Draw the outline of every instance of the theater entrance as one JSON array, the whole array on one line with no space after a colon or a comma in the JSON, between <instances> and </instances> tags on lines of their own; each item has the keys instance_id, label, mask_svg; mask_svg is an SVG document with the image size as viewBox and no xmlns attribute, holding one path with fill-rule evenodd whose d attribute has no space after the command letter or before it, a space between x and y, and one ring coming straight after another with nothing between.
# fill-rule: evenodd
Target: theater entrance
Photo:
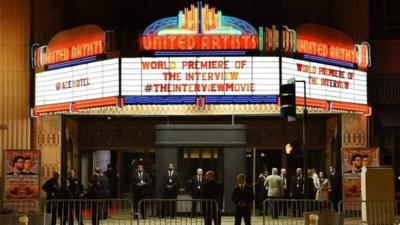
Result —
<instances>
[{"instance_id":1,"label":"theater entrance","mask_svg":"<svg viewBox=\"0 0 400 225\"><path fill-rule=\"evenodd\" d=\"M180 190L184 192L187 186L187 179L194 175L195 171L198 167L202 167L206 170L214 170L217 175L218 180L223 184L225 200L224 209L225 213L230 213L234 212L234 206L230 198L237 174L246 172L246 127L243 125L214 125L182 124L164 125L156 125L155 151L156 159L156 190L157 196L161 198L163 190L162 183L163 176L166 174L168 164L172 163L177 166L177 171L181 173L180 178Z\"/></svg>"},{"instance_id":2,"label":"theater entrance","mask_svg":"<svg viewBox=\"0 0 400 225\"><path fill-rule=\"evenodd\" d=\"M182 180L185 184L182 188L181 193L190 194L189 180L195 175L198 168L202 168L205 176L206 171L211 170L215 172L215 179L219 182L223 183L224 172L223 167L224 169L223 152L223 148L213 147L184 147L178 149L178 171Z\"/></svg>"}]
</instances>

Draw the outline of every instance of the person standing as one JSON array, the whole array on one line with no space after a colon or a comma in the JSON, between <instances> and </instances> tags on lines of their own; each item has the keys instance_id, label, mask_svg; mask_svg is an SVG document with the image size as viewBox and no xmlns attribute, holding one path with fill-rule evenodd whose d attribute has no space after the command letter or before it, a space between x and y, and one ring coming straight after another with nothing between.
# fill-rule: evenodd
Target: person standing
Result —
<instances>
[{"instance_id":1,"label":"person standing","mask_svg":"<svg viewBox=\"0 0 400 225\"><path fill-rule=\"evenodd\" d=\"M262 216L263 214L263 203L266 198L266 194L267 192L265 184L265 181L268 175L268 173L267 169L264 169L260 174L257 180L255 185L256 195L256 205L259 211L259 215Z\"/></svg>"},{"instance_id":2,"label":"person standing","mask_svg":"<svg viewBox=\"0 0 400 225\"><path fill-rule=\"evenodd\" d=\"M71 192L69 184L69 182L67 179L61 181L61 188L58 189L56 193L55 198L60 200L57 205L58 213L61 223L61 225L65 225L68 220L68 225L73 225L73 215L72 211L73 207L73 202L67 201L73 198L72 192Z\"/></svg>"},{"instance_id":3,"label":"person standing","mask_svg":"<svg viewBox=\"0 0 400 225\"><path fill-rule=\"evenodd\" d=\"M110 185L109 188L109 197L114 199L118 197L117 191L118 192L119 174L117 170L112 164L108 164L107 166L107 170L104 173L104 174L108 179Z\"/></svg>"},{"instance_id":4,"label":"person standing","mask_svg":"<svg viewBox=\"0 0 400 225\"><path fill-rule=\"evenodd\" d=\"M176 204L175 200L177 199L178 186L179 182L178 173L174 170L174 166L171 162L168 166L168 170L166 174L165 174L163 178L164 192L164 198L166 199L170 199L170 201L169 202L165 202L162 207L162 215L160 216L164 217L168 211L169 215L170 214L171 218L175 218L176 210Z\"/></svg>"},{"instance_id":5,"label":"person standing","mask_svg":"<svg viewBox=\"0 0 400 225\"><path fill-rule=\"evenodd\" d=\"M55 225L56 223L56 219L57 213L56 208L57 208L52 201L50 200L55 199L57 191L60 187L59 183L59 179L60 175L59 172L54 172L52 178L46 181L42 188L46 193L46 211L51 214L51 225Z\"/></svg>"},{"instance_id":6,"label":"person standing","mask_svg":"<svg viewBox=\"0 0 400 225\"><path fill-rule=\"evenodd\" d=\"M307 169L307 176L305 182L307 182L307 190L305 190L305 198L308 199L315 199L316 193L316 188L314 184L313 172L312 169Z\"/></svg>"},{"instance_id":7,"label":"person standing","mask_svg":"<svg viewBox=\"0 0 400 225\"><path fill-rule=\"evenodd\" d=\"M269 207L270 211L270 214L273 219L277 219L279 214L279 211L277 199L281 198L283 195L283 184L282 179L278 174L278 169L276 168L272 168L272 175L268 176L265 182L265 186L269 189L267 195L269 200L270 198L270 203Z\"/></svg>"},{"instance_id":8,"label":"person standing","mask_svg":"<svg viewBox=\"0 0 400 225\"><path fill-rule=\"evenodd\" d=\"M109 196L109 181L107 177L105 176L100 168L96 167L95 172L96 173L98 174L98 181L100 185L100 194L99 198L104 200L102 201L104 202L100 202L98 208L99 206L100 219L107 219L108 217L108 209L111 203L112 202L110 202L106 200Z\"/></svg>"},{"instance_id":9,"label":"person standing","mask_svg":"<svg viewBox=\"0 0 400 225\"><path fill-rule=\"evenodd\" d=\"M332 202L334 206L335 210L337 210L337 207L339 200L340 193L338 192L340 191L338 181L338 176L336 172L336 170L334 166L330 166L329 169L330 173L328 177L329 181L331 185L331 189L332 191L328 194L330 195L329 198Z\"/></svg>"},{"instance_id":10,"label":"person standing","mask_svg":"<svg viewBox=\"0 0 400 225\"><path fill-rule=\"evenodd\" d=\"M71 191L72 197L72 198L78 200L74 202L72 206L73 206L76 218L79 224L79 225L83 225L82 210L82 202L78 201L83 197L83 185L80 180L76 178L74 170L70 170L69 172L68 170L68 177L67 179L69 183L69 190ZM70 219L73 221L73 218Z\"/></svg>"},{"instance_id":11,"label":"person standing","mask_svg":"<svg viewBox=\"0 0 400 225\"><path fill-rule=\"evenodd\" d=\"M331 185L329 181L330 180L326 178L326 176L325 172L321 171L319 173L319 183L315 199L317 200L324 201L328 201L329 199L329 193L331 190Z\"/></svg>"},{"instance_id":12,"label":"person standing","mask_svg":"<svg viewBox=\"0 0 400 225\"><path fill-rule=\"evenodd\" d=\"M199 199L201 198L201 194L203 187L204 183L205 185L205 180L203 176L203 170L200 168L198 168L196 172L196 175L192 177L190 181L191 183L191 189L192 205L192 209L191 207L192 213L192 217L195 217L197 213L197 204L198 202L193 199Z\"/></svg>"},{"instance_id":13,"label":"person standing","mask_svg":"<svg viewBox=\"0 0 400 225\"><path fill-rule=\"evenodd\" d=\"M132 176L132 194L133 198L134 206L138 213L141 213L142 217L142 218L146 218L145 206L146 205L142 204L140 210L138 204L140 200L147 198L149 198L151 186L151 180L149 176L144 170L143 165L138 165L137 172L134 172Z\"/></svg>"},{"instance_id":14,"label":"person standing","mask_svg":"<svg viewBox=\"0 0 400 225\"><path fill-rule=\"evenodd\" d=\"M287 175L287 171L285 168L281 168L280 175L281 179L282 177L283 193L282 197L284 200L281 205L281 209L283 216L287 216L287 213L289 205L289 200L288 200L290 197L289 191L289 187Z\"/></svg>"},{"instance_id":15,"label":"person standing","mask_svg":"<svg viewBox=\"0 0 400 225\"><path fill-rule=\"evenodd\" d=\"M212 220L214 221L214 225L220 225L221 223L221 213L223 205L223 188L221 184L215 181L215 175L213 171L207 171L206 176L206 182L203 187L203 192L201 196L203 200L212 200L216 201L218 205L216 206L211 202L203 202L202 207L203 215L205 219L205 225L210 225L212 224Z\"/></svg>"},{"instance_id":16,"label":"person standing","mask_svg":"<svg viewBox=\"0 0 400 225\"><path fill-rule=\"evenodd\" d=\"M254 194L252 188L248 185L246 183L246 176L243 174L239 174L236 179L238 185L234 188L232 196L232 200L236 206L235 219L235 225L240 225L241 223L241 219L243 216L245 223L245 225L251 225L251 211L250 213L252 203L254 199Z\"/></svg>"},{"instance_id":17,"label":"person standing","mask_svg":"<svg viewBox=\"0 0 400 225\"><path fill-rule=\"evenodd\" d=\"M90 181L88 185L88 190L86 196L88 199L92 199L93 200L89 202L89 206L91 210L92 224L93 225L99 225L99 223L101 212L101 203L100 205L98 201L95 201L100 198L101 198L102 187L99 181L99 174L95 173L93 173L91 177Z\"/></svg>"},{"instance_id":18,"label":"person standing","mask_svg":"<svg viewBox=\"0 0 400 225\"><path fill-rule=\"evenodd\" d=\"M304 197L304 181L303 172L301 168L297 168L296 171L296 175L292 177L290 185L290 195L292 199L303 199ZM294 216L298 217L302 216L303 209L304 205L300 202L294 201L292 205L292 209L293 213Z\"/></svg>"}]
</instances>

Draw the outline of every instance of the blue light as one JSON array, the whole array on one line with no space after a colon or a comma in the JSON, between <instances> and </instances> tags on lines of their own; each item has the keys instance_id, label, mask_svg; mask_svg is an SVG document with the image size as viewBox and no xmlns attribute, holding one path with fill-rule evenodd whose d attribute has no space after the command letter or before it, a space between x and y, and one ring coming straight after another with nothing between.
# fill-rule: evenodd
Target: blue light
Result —
<instances>
[{"instance_id":1,"label":"blue light","mask_svg":"<svg viewBox=\"0 0 400 225\"><path fill-rule=\"evenodd\" d=\"M308 59L310 60L319 62L324 63L332 64L338 66L343 66L347 67L354 68L354 64L352 63L346 62L330 59L314 56L305 54L304 57L304 59Z\"/></svg>"},{"instance_id":2,"label":"blue light","mask_svg":"<svg viewBox=\"0 0 400 225\"><path fill-rule=\"evenodd\" d=\"M91 56L89 57L83 58L70 61L66 62L59 63L55 64L48 65L48 70L57 69L65 67L67 67L80 64L94 62L97 58L97 56Z\"/></svg>"},{"instance_id":3,"label":"blue light","mask_svg":"<svg viewBox=\"0 0 400 225\"><path fill-rule=\"evenodd\" d=\"M155 54L155 56L216 56L237 55L245 55L246 53L246 51L156 51Z\"/></svg>"},{"instance_id":4,"label":"blue light","mask_svg":"<svg viewBox=\"0 0 400 225\"><path fill-rule=\"evenodd\" d=\"M125 104L130 105L128 104L135 105L144 105L155 104L159 105L166 104L195 104L196 96L128 96L124 98ZM277 104L277 96L205 96L206 104Z\"/></svg>"}]
</instances>

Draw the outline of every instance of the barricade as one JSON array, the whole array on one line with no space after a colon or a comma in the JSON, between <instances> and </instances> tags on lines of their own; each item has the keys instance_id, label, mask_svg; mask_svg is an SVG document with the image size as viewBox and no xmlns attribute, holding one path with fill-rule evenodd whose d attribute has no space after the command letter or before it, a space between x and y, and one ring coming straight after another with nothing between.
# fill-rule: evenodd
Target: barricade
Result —
<instances>
[{"instance_id":1,"label":"barricade","mask_svg":"<svg viewBox=\"0 0 400 225\"><path fill-rule=\"evenodd\" d=\"M195 199L143 199L138 202L135 215L138 219L136 224L145 225L158 225L173 224L180 225L178 224L205 225L203 224L209 225L213 224L218 225L221 218L221 213L219 209L218 204L215 200Z\"/></svg>"},{"instance_id":2,"label":"barricade","mask_svg":"<svg viewBox=\"0 0 400 225\"><path fill-rule=\"evenodd\" d=\"M263 225L304 225L304 219L303 214L306 212L319 212L334 211L333 205L331 201L323 201L303 199L268 199L263 202Z\"/></svg>"},{"instance_id":3,"label":"barricade","mask_svg":"<svg viewBox=\"0 0 400 225\"><path fill-rule=\"evenodd\" d=\"M345 225L400 225L400 201L339 201L338 206L339 212L343 213L345 220Z\"/></svg>"},{"instance_id":4,"label":"barricade","mask_svg":"<svg viewBox=\"0 0 400 225\"><path fill-rule=\"evenodd\" d=\"M44 218L45 224L82 224L81 222L86 225L133 225L133 219L132 204L130 200L124 199L59 199L54 199L46 202L44 211L49 214L51 214L50 218Z\"/></svg>"}]
</instances>

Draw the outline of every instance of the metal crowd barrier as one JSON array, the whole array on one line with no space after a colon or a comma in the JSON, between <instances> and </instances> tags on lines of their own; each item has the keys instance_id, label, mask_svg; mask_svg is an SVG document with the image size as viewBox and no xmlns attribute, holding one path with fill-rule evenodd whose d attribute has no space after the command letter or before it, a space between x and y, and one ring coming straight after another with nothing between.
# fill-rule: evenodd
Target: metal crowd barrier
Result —
<instances>
[{"instance_id":1,"label":"metal crowd barrier","mask_svg":"<svg viewBox=\"0 0 400 225\"><path fill-rule=\"evenodd\" d=\"M46 202L44 211L52 216L45 216L44 221L46 225L48 224L52 225L59 224L64 225L68 224L89 225L132 225L133 221L132 202L127 199L63 199L54 199Z\"/></svg>"},{"instance_id":2,"label":"metal crowd barrier","mask_svg":"<svg viewBox=\"0 0 400 225\"><path fill-rule=\"evenodd\" d=\"M25 201L0 201L0 209L1 209L0 213L1 215L10 214L23 214L34 213L38 212L39 208L36 202L34 201L27 201L23 200Z\"/></svg>"},{"instance_id":3,"label":"metal crowd barrier","mask_svg":"<svg viewBox=\"0 0 400 225\"><path fill-rule=\"evenodd\" d=\"M143 199L138 202L138 204L135 210L135 217L137 217L137 224L146 225L157 225L174 224L209 225L213 224L216 225L220 224L221 218L221 213L219 209L218 204L215 200L197 199Z\"/></svg>"},{"instance_id":4,"label":"metal crowd barrier","mask_svg":"<svg viewBox=\"0 0 400 225\"><path fill-rule=\"evenodd\" d=\"M303 215L307 212L319 212L334 211L333 203L330 201L324 201L301 199L266 199L263 203L263 225L304 225L304 219Z\"/></svg>"},{"instance_id":5,"label":"metal crowd barrier","mask_svg":"<svg viewBox=\"0 0 400 225\"><path fill-rule=\"evenodd\" d=\"M400 201L339 201L338 208L339 212L343 214L345 219L345 225L400 225Z\"/></svg>"}]
</instances>

